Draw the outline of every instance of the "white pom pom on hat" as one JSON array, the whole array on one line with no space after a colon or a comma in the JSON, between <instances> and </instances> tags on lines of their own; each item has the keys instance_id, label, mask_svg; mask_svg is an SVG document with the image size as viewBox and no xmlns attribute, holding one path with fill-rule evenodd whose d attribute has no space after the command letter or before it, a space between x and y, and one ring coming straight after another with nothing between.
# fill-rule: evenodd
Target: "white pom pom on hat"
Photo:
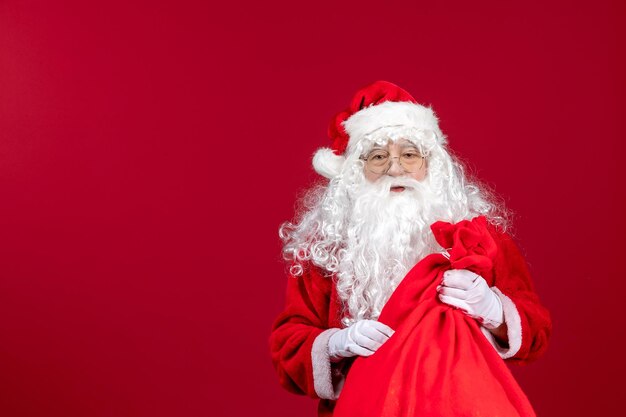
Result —
<instances>
[{"instance_id":1,"label":"white pom pom on hat","mask_svg":"<svg viewBox=\"0 0 626 417\"><path fill-rule=\"evenodd\" d=\"M395 84L385 81L377 81L363 88L356 93L347 109L335 115L329 126L328 133L333 142L331 148L321 148L313 156L313 166L317 173L327 178L332 179L340 174L346 159L344 155L346 149L351 148L367 134L384 127L406 127L432 131L439 141L443 142L444 138L439 128L437 118L431 108L419 105L410 94Z\"/></svg>"},{"instance_id":2,"label":"white pom pom on hat","mask_svg":"<svg viewBox=\"0 0 626 417\"><path fill-rule=\"evenodd\" d=\"M328 148L321 148L314 154L312 163L314 168L317 173L329 179L331 179L339 175L345 161L345 157L342 155L336 155L332 149Z\"/></svg>"}]
</instances>

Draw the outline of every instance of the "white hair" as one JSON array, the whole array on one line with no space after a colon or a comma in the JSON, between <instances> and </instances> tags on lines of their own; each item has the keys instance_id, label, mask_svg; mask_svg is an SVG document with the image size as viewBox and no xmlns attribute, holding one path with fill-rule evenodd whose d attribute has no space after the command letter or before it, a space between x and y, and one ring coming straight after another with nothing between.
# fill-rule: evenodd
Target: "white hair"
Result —
<instances>
[{"instance_id":1,"label":"white hair","mask_svg":"<svg viewBox=\"0 0 626 417\"><path fill-rule=\"evenodd\" d=\"M290 274L294 276L302 275L309 262L327 272L329 278L336 277L337 291L343 303L345 326L359 319L376 319L391 294L411 267L428 254L441 250L432 236L430 225L438 220L455 222L483 215L493 224L506 228L506 211L487 189L467 179L462 164L448 153L443 141L423 130L394 128L378 130L365 137L346 151L346 160L339 175L331 179L328 184L313 187L305 196L295 222L286 222L280 226L279 234L284 243L283 256L290 266ZM364 164L360 157L375 144L383 145L390 140L394 141L405 137L417 146L427 162L426 178L419 182L408 177L394 178L385 175L373 184L364 177ZM389 194L390 183L407 186L404 192Z\"/></svg>"}]
</instances>

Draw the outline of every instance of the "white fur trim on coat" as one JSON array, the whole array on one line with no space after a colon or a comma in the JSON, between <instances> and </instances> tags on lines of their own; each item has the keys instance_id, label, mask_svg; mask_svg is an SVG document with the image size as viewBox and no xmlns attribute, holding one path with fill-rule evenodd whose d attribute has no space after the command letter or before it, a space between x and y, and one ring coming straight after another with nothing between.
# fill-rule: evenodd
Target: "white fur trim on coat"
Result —
<instances>
[{"instance_id":1,"label":"white fur trim on coat","mask_svg":"<svg viewBox=\"0 0 626 417\"><path fill-rule=\"evenodd\" d=\"M444 139L438 125L438 120L432 109L421 105L409 102L396 102L388 101L380 104L364 108L351 116L344 122L345 129L349 136L349 147L354 146L353 142L358 142L365 136L381 128L394 126L424 130L428 130L434 132L440 141Z\"/></svg>"},{"instance_id":2,"label":"white fur trim on coat","mask_svg":"<svg viewBox=\"0 0 626 417\"><path fill-rule=\"evenodd\" d=\"M336 400L339 396L343 383L333 384L333 377L331 371L331 363L329 354L328 343L330 337L341 329L335 328L326 330L316 337L313 343L311 354L313 374L314 388L316 393L320 398L325 399Z\"/></svg>"},{"instance_id":3,"label":"white fur trim on coat","mask_svg":"<svg viewBox=\"0 0 626 417\"><path fill-rule=\"evenodd\" d=\"M499 298L502 304L505 322L507 326L508 348L502 347L488 329L481 326L481 330L487 339L501 357L503 359L507 359L515 356L521 347L522 341L522 332L521 319L518 311L512 300L501 292L497 287L492 287L492 289Z\"/></svg>"},{"instance_id":4,"label":"white fur trim on coat","mask_svg":"<svg viewBox=\"0 0 626 417\"><path fill-rule=\"evenodd\" d=\"M330 148L321 148L314 154L312 163L314 168L317 173L329 179L331 179L339 175L345 161L345 157L336 155L334 153Z\"/></svg>"}]
</instances>

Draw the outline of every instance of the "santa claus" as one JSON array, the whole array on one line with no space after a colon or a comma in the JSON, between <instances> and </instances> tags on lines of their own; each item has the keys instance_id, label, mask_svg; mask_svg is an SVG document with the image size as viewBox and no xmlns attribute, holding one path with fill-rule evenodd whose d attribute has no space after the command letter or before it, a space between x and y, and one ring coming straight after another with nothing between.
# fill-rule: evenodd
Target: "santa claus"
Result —
<instances>
[{"instance_id":1,"label":"santa claus","mask_svg":"<svg viewBox=\"0 0 626 417\"><path fill-rule=\"evenodd\" d=\"M551 328L550 316L536 295L524 259L508 234L506 210L490 192L466 177L461 163L450 154L433 110L417 103L410 94L393 84L381 80L358 91L348 108L333 118L329 131L333 147L320 149L313 158L313 167L329 181L309 191L295 220L282 225L279 232L284 243L283 254L289 265L286 306L273 326L270 343L273 362L282 385L289 390L320 399L319 416L532 416L533 409L503 361L526 363L544 353Z\"/></svg>"}]
</instances>

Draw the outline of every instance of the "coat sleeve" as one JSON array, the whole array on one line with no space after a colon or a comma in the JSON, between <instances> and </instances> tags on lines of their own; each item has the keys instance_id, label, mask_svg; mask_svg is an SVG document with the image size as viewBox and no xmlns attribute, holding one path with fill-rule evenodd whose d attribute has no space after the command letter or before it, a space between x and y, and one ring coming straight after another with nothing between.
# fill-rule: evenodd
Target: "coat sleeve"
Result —
<instances>
[{"instance_id":1,"label":"coat sleeve","mask_svg":"<svg viewBox=\"0 0 626 417\"><path fill-rule=\"evenodd\" d=\"M278 374L280 384L291 392L307 395L314 398L336 399L338 395L337 386L340 378L335 367L331 364L328 352L328 338L339 328L329 328L329 309L333 283L332 278L323 275L314 267L307 267L301 276L289 276L287 284L286 305L274 323L270 337L270 351L273 364Z\"/></svg>"},{"instance_id":2,"label":"coat sleeve","mask_svg":"<svg viewBox=\"0 0 626 417\"><path fill-rule=\"evenodd\" d=\"M485 328L483 332L503 359L523 364L535 360L545 352L552 329L551 319L548 310L542 305L534 288L526 262L513 240L506 234L497 232L493 234L499 249L494 265L495 280L493 289L500 299L502 303L508 338L508 346L501 346Z\"/></svg>"}]
</instances>

